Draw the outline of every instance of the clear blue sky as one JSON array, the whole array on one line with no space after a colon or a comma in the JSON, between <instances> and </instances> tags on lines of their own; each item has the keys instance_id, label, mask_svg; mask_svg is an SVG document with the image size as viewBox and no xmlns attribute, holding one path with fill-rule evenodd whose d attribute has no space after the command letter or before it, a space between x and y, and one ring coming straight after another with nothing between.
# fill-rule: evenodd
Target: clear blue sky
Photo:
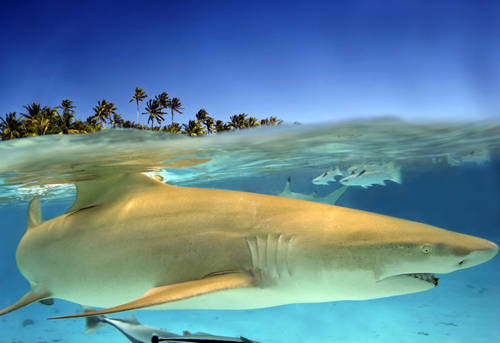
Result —
<instances>
[{"instance_id":1,"label":"clear blue sky","mask_svg":"<svg viewBox=\"0 0 500 343\"><path fill-rule=\"evenodd\" d=\"M22 106L33 101L56 107L64 97L76 102L79 117L85 118L99 99L104 98L117 104L119 112L127 119L135 119L135 105L127 103L137 85L152 95L165 91L180 98L185 108L183 119L191 119L201 107L218 119L227 120L230 115L244 112L259 117L274 115L289 121L311 122L374 115L398 115L407 118L471 118L500 117L500 1L410 1L235 1L65 1L2 1L0 15L0 113L14 111L23 112Z\"/></svg>"}]
</instances>

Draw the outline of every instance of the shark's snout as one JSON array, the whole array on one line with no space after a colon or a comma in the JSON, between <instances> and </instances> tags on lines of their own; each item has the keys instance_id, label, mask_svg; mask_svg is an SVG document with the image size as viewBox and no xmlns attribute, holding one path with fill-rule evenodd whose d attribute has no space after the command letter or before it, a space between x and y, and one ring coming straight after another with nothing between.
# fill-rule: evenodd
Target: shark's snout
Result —
<instances>
[{"instance_id":1,"label":"shark's snout","mask_svg":"<svg viewBox=\"0 0 500 343\"><path fill-rule=\"evenodd\" d=\"M474 242L471 242L467 250L467 255L463 256L463 258L458 258L457 269L463 268L467 268L475 266L486 262L490 260L498 254L498 245L488 240L474 237Z\"/></svg>"}]
</instances>

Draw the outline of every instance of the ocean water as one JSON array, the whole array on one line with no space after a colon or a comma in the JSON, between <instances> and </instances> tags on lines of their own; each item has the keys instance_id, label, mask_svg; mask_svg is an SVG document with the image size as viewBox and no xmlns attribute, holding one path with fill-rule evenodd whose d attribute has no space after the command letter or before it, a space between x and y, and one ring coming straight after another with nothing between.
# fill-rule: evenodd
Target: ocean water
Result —
<instances>
[{"instance_id":1,"label":"ocean water","mask_svg":"<svg viewBox=\"0 0 500 343\"><path fill-rule=\"evenodd\" d=\"M63 214L70 207L75 197L73 182L114 174L147 172L162 177L165 182L181 186L228 189L276 195L281 194L289 178L292 192L306 194L316 192L319 199L340 187L338 180L328 185L315 185L310 180L336 166L347 167L392 162L402 170L402 184L392 182L367 188L350 186L336 204L416 221L500 242L500 124L492 122L470 123L409 123L386 119L310 126L294 126L271 129L259 129L206 137L194 138L138 131L110 130L91 135L49 136L0 142L0 216L2 220L0 308L8 307L29 290L29 284L18 271L15 258L16 246L27 228L27 204L35 194L41 198L44 220ZM264 309L227 311L203 310L133 311L141 323L179 333L185 330L237 337L242 336L261 342L277 343L290 342L498 342L500 334L500 256L488 262L472 268L441 276L439 286L429 291L380 299L309 304L294 304ZM91 335L84 334L84 319L45 320L49 317L80 312L80 305L56 299L52 307L36 303L0 317L0 343L40 342L127 342L126 338L112 327L106 327ZM118 319L127 315L123 313L109 316Z\"/></svg>"}]
</instances>

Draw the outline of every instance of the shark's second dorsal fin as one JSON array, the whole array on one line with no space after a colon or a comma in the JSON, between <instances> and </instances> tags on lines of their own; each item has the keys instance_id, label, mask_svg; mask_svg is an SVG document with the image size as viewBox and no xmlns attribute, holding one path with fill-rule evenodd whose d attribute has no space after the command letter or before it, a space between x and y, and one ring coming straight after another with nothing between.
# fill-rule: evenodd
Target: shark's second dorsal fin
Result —
<instances>
[{"instance_id":1,"label":"shark's second dorsal fin","mask_svg":"<svg viewBox=\"0 0 500 343\"><path fill-rule=\"evenodd\" d=\"M73 212L81 209L99 205L110 201L124 194L143 190L148 187L168 187L167 185L143 174L119 174L117 175L100 177L93 180L81 181L75 183L77 193L75 201L71 207L67 212Z\"/></svg>"},{"instance_id":2,"label":"shark's second dorsal fin","mask_svg":"<svg viewBox=\"0 0 500 343\"><path fill-rule=\"evenodd\" d=\"M130 324L141 325L141 324L136 317L133 314L125 318L121 319L121 320Z\"/></svg>"},{"instance_id":3,"label":"shark's second dorsal fin","mask_svg":"<svg viewBox=\"0 0 500 343\"><path fill-rule=\"evenodd\" d=\"M28 218L27 229L29 230L41 224L42 222L42 216L41 211L40 202L39 198L35 196L31 201L28 208Z\"/></svg>"}]
</instances>

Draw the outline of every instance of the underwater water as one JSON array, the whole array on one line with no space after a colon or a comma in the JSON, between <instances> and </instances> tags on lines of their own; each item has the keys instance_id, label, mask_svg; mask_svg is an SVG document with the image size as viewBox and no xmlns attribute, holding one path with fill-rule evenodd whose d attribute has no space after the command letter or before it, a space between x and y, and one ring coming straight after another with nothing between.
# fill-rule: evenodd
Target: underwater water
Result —
<instances>
[{"instance_id":1,"label":"underwater water","mask_svg":"<svg viewBox=\"0 0 500 343\"><path fill-rule=\"evenodd\" d=\"M310 195L319 201L340 187L339 179L326 185L312 184L312 179L337 166L345 171L354 166L365 166L366 170L389 163L401 170L401 183L391 181L369 187L349 186L335 204L416 221L484 238L500 244L500 126L496 123L405 123L391 118L335 124L250 130L222 135L194 138L139 131L111 130L90 135L50 136L0 142L0 215L2 220L0 308L8 307L29 290L29 284L17 269L15 255L17 245L26 230L28 202L37 194L41 199L44 221L62 214L71 206L75 196L74 182L116 174L147 172L151 175L160 175L164 182L182 186L227 189L283 196L288 178L291 192ZM273 343L288 342L496 342L500 336L500 260L498 256L488 262L471 268L442 275L438 287L424 292L371 300L288 305L252 310L193 310L133 311L143 324L180 333L184 330L236 337L242 336L256 341ZM52 307L35 303L0 317L0 343L40 342L127 342L126 338L114 328L108 326L91 335L84 334L84 319L45 320L49 317L81 312L80 305L57 299ZM114 318L126 317L125 313L109 315Z\"/></svg>"}]
</instances>

